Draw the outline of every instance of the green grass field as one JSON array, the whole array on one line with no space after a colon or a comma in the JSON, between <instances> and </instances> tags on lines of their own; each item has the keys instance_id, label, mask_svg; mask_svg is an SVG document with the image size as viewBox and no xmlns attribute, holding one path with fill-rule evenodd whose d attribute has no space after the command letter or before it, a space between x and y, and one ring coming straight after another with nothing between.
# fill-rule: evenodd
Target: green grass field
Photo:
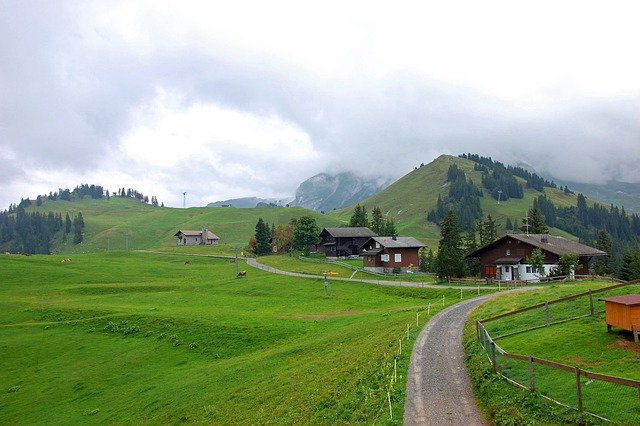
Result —
<instances>
[{"instance_id":1,"label":"green grass field","mask_svg":"<svg viewBox=\"0 0 640 426\"><path fill-rule=\"evenodd\" d=\"M323 279L286 277L240 266L250 271L245 278L235 279L235 264L223 258L118 251L79 255L26 256L0 255L1 284L0 313L0 384L0 413L3 424L203 424L401 424L404 403L405 373L413 340L404 341L403 355L399 355L399 339L405 339L408 325L415 338L417 313L423 325L430 302L432 315L441 309L444 294L447 306L460 300L460 291L391 287L349 282L332 282L330 298L323 295ZM398 381L391 387L395 357L398 362ZM390 389L394 415L391 421L386 398Z\"/></svg>"}]
</instances>

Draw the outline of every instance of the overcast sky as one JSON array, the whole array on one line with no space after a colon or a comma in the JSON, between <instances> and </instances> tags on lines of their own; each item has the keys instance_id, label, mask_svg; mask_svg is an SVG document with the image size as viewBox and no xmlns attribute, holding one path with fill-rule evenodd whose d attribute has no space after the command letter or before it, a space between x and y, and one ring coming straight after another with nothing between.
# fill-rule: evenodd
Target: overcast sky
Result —
<instances>
[{"instance_id":1,"label":"overcast sky","mask_svg":"<svg viewBox=\"0 0 640 426\"><path fill-rule=\"evenodd\" d=\"M290 198L300 183L317 173L349 170L361 174L401 176L442 154L478 153L511 164L527 163L541 174L578 182L640 181L640 4L636 1L464 1L201 1L124 1L0 0L0 210L21 199L85 183L99 184L112 191L129 187L179 208L187 191L187 206L201 206L214 201L247 196Z\"/></svg>"}]
</instances>

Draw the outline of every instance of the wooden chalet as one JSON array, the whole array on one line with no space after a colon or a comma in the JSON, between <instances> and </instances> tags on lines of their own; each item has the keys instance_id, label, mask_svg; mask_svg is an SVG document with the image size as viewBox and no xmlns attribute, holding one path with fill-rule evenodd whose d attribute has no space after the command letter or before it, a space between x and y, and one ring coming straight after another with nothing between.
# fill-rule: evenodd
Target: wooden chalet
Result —
<instances>
[{"instance_id":1,"label":"wooden chalet","mask_svg":"<svg viewBox=\"0 0 640 426\"><path fill-rule=\"evenodd\" d=\"M419 249L427 246L413 237L380 237L376 236L368 239L360 248L360 253L363 259L363 265L365 270L383 273L389 273L399 266L403 272L407 272L408 268L414 265L417 267L419 263Z\"/></svg>"},{"instance_id":2,"label":"wooden chalet","mask_svg":"<svg viewBox=\"0 0 640 426\"><path fill-rule=\"evenodd\" d=\"M317 247L317 251L325 253L326 257L331 258L340 258L359 257L359 249L368 239L377 235L367 227L336 227L334 228L324 228L320 234L320 242Z\"/></svg>"},{"instance_id":3,"label":"wooden chalet","mask_svg":"<svg viewBox=\"0 0 640 426\"><path fill-rule=\"evenodd\" d=\"M562 237L545 234L508 234L466 256L480 259L482 277L508 281L514 280L533 281L539 280L540 274L525 260L530 257L534 249L539 248L543 254L544 262L544 275L548 276L557 265L561 256L566 253L572 253L577 255L580 266L572 275L579 274L584 275L588 274L588 263L594 257L607 255L607 253L592 247Z\"/></svg>"},{"instance_id":4,"label":"wooden chalet","mask_svg":"<svg viewBox=\"0 0 640 426\"><path fill-rule=\"evenodd\" d=\"M200 230L179 230L175 235L178 239L177 245L216 245L219 241L219 237L210 231L205 227Z\"/></svg>"}]
</instances>

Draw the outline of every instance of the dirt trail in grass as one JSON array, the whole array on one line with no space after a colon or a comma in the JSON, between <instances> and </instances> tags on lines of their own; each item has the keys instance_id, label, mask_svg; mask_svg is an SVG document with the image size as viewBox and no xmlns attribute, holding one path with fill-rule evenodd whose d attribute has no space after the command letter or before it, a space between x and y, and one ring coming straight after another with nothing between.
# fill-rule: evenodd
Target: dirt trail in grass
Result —
<instances>
[{"instance_id":1,"label":"dirt trail in grass","mask_svg":"<svg viewBox=\"0 0 640 426\"><path fill-rule=\"evenodd\" d=\"M488 299L499 294L491 294L464 301L445 309L430 319L421 332L415 342L410 362L407 384L404 420L404 425L481 425L486 424L476 405L465 363L465 357L462 342L462 332L465 321L472 310Z\"/></svg>"}]
</instances>

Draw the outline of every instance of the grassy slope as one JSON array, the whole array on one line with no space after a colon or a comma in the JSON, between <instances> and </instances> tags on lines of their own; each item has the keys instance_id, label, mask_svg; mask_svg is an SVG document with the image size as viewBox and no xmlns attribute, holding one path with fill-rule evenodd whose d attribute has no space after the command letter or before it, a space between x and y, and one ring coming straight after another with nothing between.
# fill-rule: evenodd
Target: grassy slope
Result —
<instances>
[{"instance_id":1,"label":"grassy slope","mask_svg":"<svg viewBox=\"0 0 640 426\"><path fill-rule=\"evenodd\" d=\"M151 249L175 247L177 240L174 234L180 229L201 229L204 225L221 238L221 242L228 252L229 246L246 246L250 238L255 232L255 225L261 216L269 225L287 224L294 218L309 214L315 218L319 226L339 226L339 220L299 207L264 207L249 209L227 208L191 208L183 209L154 207L130 198L112 197L108 200L104 199L96 200L87 198L77 201L53 201L45 200L41 206L31 205L27 211L36 211L61 213L64 220L65 214L76 215L81 211L86 225L84 241L79 247L71 243L57 242L54 252L66 253L106 251L108 238L110 238L110 250L125 250L125 233L128 233L129 249ZM208 252L215 252L222 248L208 247Z\"/></svg>"},{"instance_id":2,"label":"grassy slope","mask_svg":"<svg viewBox=\"0 0 640 426\"><path fill-rule=\"evenodd\" d=\"M111 250L121 250L125 248L125 231L129 236L129 249L151 249L176 247L175 232L179 229L199 229L204 225L220 237L223 248L209 248L207 252L230 251L231 246L245 246L255 231L255 224L260 216L270 224L286 224L292 219L311 213L321 228L327 226L341 226L348 223L353 211L351 207L322 214L299 207L265 207L249 209L229 208L193 208L183 209L154 207L129 198L112 197L108 199L96 200L87 198L74 202L44 200L43 206L30 206L27 211L58 212L72 215L82 212L86 225L85 242L80 246L59 241L53 251L64 253L105 251L109 237ZM401 235L415 237L431 247L437 247L440 234L439 227L426 221L427 213L435 207L438 196L448 195L447 170L451 164L456 164L481 188L481 172L474 171L472 161L444 154L428 165L415 169L379 193L361 202L370 214L377 205L383 213L393 218ZM498 204L485 190L480 202L485 215L489 214L498 222L500 232L504 232L507 218L521 222L525 214L532 206L534 198L541 194L536 191L525 188L525 197L521 199L511 199ZM576 204L576 196L546 187L545 192L556 206L570 206ZM574 238L565 232L557 229L551 229L552 234Z\"/></svg>"},{"instance_id":3,"label":"grassy slope","mask_svg":"<svg viewBox=\"0 0 640 426\"><path fill-rule=\"evenodd\" d=\"M376 205L380 207L383 213L393 218L401 235L415 237L431 247L437 247L440 236L439 228L435 224L425 221L429 211L435 208L438 196L445 197L448 193L447 172L451 164L455 164L466 172L468 178L472 179L478 188L482 188L481 179L482 173L474 170L474 161L453 156L443 155L432 162L409 173L379 193L361 202L370 215ZM485 218L489 213L498 223L500 232L505 232L506 218L511 218L512 222L517 219L520 225L527 211L532 207L534 198L542 193L526 188L524 199L512 199L498 203L483 189L484 196L480 199ZM551 188L545 188L545 192L556 206L565 206L576 205L577 197ZM328 213L328 215L347 222L353 211L352 207ZM572 237L565 232L552 227L551 232L555 235ZM525 180L520 180L524 186Z\"/></svg>"},{"instance_id":4,"label":"grassy slope","mask_svg":"<svg viewBox=\"0 0 640 426\"><path fill-rule=\"evenodd\" d=\"M390 424L386 396L399 338L403 337L408 324L415 324L416 313L426 317L425 307L431 302L431 315L440 309L443 294L448 304L459 301L460 291L401 288L341 282L332 284L333 297L323 297L322 279L286 277L251 269L245 279L234 279L235 266L226 259L193 257L188 265L182 255L121 252L71 255L72 262L59 262L65 256L0 256L0 268L3 272L0 306L0 384L0 410L4 423L17 424L103 423L166 424L185 422L227 424L340 424L344 422ZM392 391L394 419L402 419L404 376L412 341L408 341L398 365L400 380Z\"/></svg>"}]
</instances>

